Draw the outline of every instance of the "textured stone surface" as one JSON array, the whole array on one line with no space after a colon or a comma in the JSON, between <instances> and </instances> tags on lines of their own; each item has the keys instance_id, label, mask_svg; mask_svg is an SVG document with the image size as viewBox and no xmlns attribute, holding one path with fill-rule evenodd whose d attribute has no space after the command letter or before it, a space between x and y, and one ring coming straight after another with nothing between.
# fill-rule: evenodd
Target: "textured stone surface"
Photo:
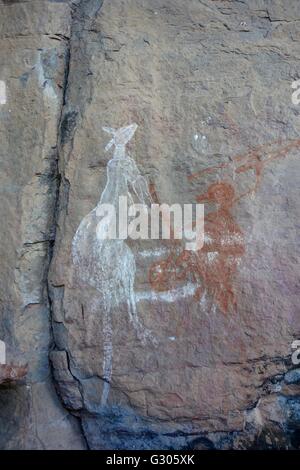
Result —
<instances>
[{"instance_id":1,"label":"textured stone surface","mask_svg":"<svg viewBox=\"0 0 300 470\"><path fill-rule=\"evenodd\" d=\"M2 365L4 364L0 365L0 384L3 384L14 383L25 377L27 371L27 366L9 365Z\"/></svg>"},{"instance_id":2,"label":"textured stone surface","mask_svg":"<svg viewBox=\"0 0 300 470\"><path fill-rule=\"evenodd\" d=\"M77 22L77 32L72 41L69 81L62 121L60 214L50 279L56 347L67 352L71 371L83 396L82 413L85 433L91 448L188 445L192 433L242 432L245 426L245 414L261 397L264 384L272 377L286 372L291 343L299 328L297 300L297 263L296 223L299 212L297 193L299 168L298 111L292 104L290 84L297 76L299 26L292 6L284 13L280 2L221 2L139 1L106 1L94 21L89 18ZM111 388L107 408L101 407L103 349L102 294L77 278L71 255L71 242L79 223L97 203L106 181L106 163L110 157L103 150L108 140L101 126L119 127L133 122L139 125L130 147L142 174L146 175L159 201L169 203L202 201L207 203L207 233L214 240L207 243L198 269L189 258L181 282L173 274L177 260L183 266L182 248L168 243L131 242L138 269L135 285L139 318L158 340L158 345L142 344L129 321L126 305L119 305L112 313L114 356ZM192 282L202 290L199 299L179 294ZM226 201L217 206L213 185L217 181ZM221 249L222 237L237 237L240 241ZM73 384L71 390L61 387L65 401L74 395ZM166 282L155 276L157 268L166 269ZM112 249L111 263L117 263ZM215 252L218 261L210 261ZM163 246L165 254L157 256Z\"/></svg>"},{"instance_id":3,"label":"textured stone surface","mask_svg":"<svg viewBox=\"0 0 300 470\"><path fill-rule=\"evenodd\" d=\"M296 369L289 371L285 376L285 383L288 384L299 384L300 382L300 369Z\"/></svg>"},{"instance_id":4,"label":"textured stone surface","mask_svg":"<svg viewBox=\"0 0 300 470\"><path fill-rule=\"evenodd\" d=\"M70 33L70 10L66 4L40 1L36 2L0 2L0 79L6 83L6 103L0 105L1 137L0 164L1 212L1 241L0 248L1 270L0 295L1 301L0 324L0 338L7 343L7 364L23 362L29 364L26 382L17 387L0 388L0 448L11 449L84 448L84 443L75 418L71 417L59 402L53 386L48 356L52 341L47 283L48 266L55 232L54 225L57 183L57 134L61 110L68 52L68 37Z\"/></svg>"},{"instance_id":5,"label":"textured stone surface","mask_svg":"<svg viewBox=\"0 0 300 470\"><path fill-rule=\"evenodd\" d=\"M0 110L4 127L1 162L1 216L8 221L2 228L1 259L5 275L1 277L1 338L25 356L30 365L28 387L2 391L0 409L6 426L0 434L1 447L64 448L84 447L83 436L90 448L221 448L294 448L299 446L299 379L291 361L291 343L300 337L299 318L299 242L297 235L299 215L299 106L293 105L291 83L299 77L299 13L296 0L203 1L157 0L80 0L72 2L25 2L1 6L8 18L2 26L4 58L0 80L6 80L9 100ZM199 254L186 254L183 244L164 241L128 241L137 266L134 287L138 320L156 340L143 342L129 319L127 300L109 287L104 291L83 280L99 275L92 270L81 275L72 258L72 240L81 221L96 207L106 183L106 167L113 150L103 151L110 138L102 129L103 125L117 128L134 122L139 125L127 149L147 180L154 200L169 203L205 202L205 245ZM109 314L112 328L112 375L107 403L103 407L103 368L107 329L105 307L114 298ZM109 273L115 269L127 273L123 258L112 248L109 266L100 259ZM46 422L41 409L48 409L49 434L41 426ZM40 424L37 435L31 420L33 414ZM51 348L52 380L49 376L48 353ZM52 328L50 332L48 288L51 304ZM50 384L54 383L62 404L56 399ZM25 426L31 430L30 438L24 439ZM22 429L20 438L14 436L14 429ZM81 421L80 431L73 415ZM13 415L17 424L6 418Z\"/></svg>"}]
</instances>

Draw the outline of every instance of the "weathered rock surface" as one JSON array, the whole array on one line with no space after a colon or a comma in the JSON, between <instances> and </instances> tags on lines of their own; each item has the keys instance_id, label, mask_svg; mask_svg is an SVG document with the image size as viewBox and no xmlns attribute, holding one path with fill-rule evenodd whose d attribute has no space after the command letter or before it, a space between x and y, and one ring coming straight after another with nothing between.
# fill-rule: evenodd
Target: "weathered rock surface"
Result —
<instances>
[{"instance_id":1,"label":"weathered rock surface","mask_svg":"<svg viewBox=\"0 0 300 470\"><path fill-rule=\"evenodd\" d=\"M0 249L1 269L0 292L1 303L0 322L0 337L7 345L7 364L23 362L29 364L26 382L18 386L0 388L0 448L11 449L41 449L84 448L85 444L76 421L62 406L55 392L49 362L49 350L52 346L49 303L47 287L47 272L55 233L54 226L57 184L57 134L63 101L63 94L68 55L68 38L70 34L70 10L67 4L42 1L24 2L6 2L0 2L0 80L5 83L6 97L0 106L1 132L0 171L1 203L1 240Z\"/></svg>"},{"instance_id":2,"label":"weathered rock surface","mask_svg":"<svg viewBox=\"0 0 300 470\"><path fill-rule=\"evenodd\" d=\"M0 385L2 384L6 384L18 382L19 380L23 379L27 372L27 366L9 365L5 365L1 364L0 367Z\"/></svg>"},{"instance_id":3,"label":"weathered rock surface","mask_svg":"<svg viewBox=\"0 0 300 470\"><path fill-rule=\"evenodd\" d=\"M233 1L125 0L69 2L26 2L0 5L7 18L2 27L3 60L0 79L6 81L8 100L0 109L3 128L1 190L2 237L1 318L0 337L25 356L30 366L27 387L1 390L0 414L6 427L0 434L1 448L84 448L84 439L92 449L111 448L298 448L300 420L299 375L291 362L292 342L300 337L299 306L299 146L300 107L292 103L292 82L299 77L299 13L296 1L266 0ZM97 288L98 270L73 264L72 241L81 221L95 208L106 185L106 168L113 151L103 151L110 138L102 126L117 128L136 122L139 126L128 147L156 202L172 203L205 203L205 244L200 253L186 253L183 243L168 241L129 241L121 252L113 245L108 260L97 256L97 250L91 254L105 274L115 270L124 281L134 278L134 299L116 291L114 278L105 290ZM139 324L155 339L143 341L130 316L136 305ZM112 328L112 372L109 387L104 379ZM136 273L124 263L134 256ZM48 361L49 349L52 368L51 378ZM93 246L86 242L87 257ZM56 401L53 383L61 400ZM12 435L19 428L19 438Z\"/></svg>"}]
</instances>

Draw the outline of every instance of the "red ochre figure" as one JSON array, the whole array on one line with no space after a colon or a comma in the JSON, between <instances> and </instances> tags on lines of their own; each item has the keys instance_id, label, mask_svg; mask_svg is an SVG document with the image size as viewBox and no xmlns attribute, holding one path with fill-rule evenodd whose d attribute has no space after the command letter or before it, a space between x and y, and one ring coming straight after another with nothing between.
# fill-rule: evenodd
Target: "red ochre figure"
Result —
<instances>
[{"instance_id":1,"label":"red ochre figure","mask_svg":"<svg viewBox=\"0 0 300 470\"><path fill-rule=\"evenodd\" d=\"M234 202L235 190L229 183L221 182L210 185L206 193L198 196L197 202L206 203L215 203L217 207L205 217L205 239L203 249L196 251L183 251L177 256L173 253L165 260L153 264L150 269L150 283L155 290L162 291L174 286L177 281L191 280L199 285L195 293L195 299L200 300L206 289L224 314L236 305L232 280L240 257L244 254L244 246L243 233L234 220L230 210Z\"/></svg>"},{"instance_id":2,"label":"red ochre figure","mask_svg":"<svg viewBox=\"0 0 300 470\"><path fill-rule=\"evenodd\" d=\"M203 248L197 251L190 251L184 250L178 255L174 248L178 245L178 241L174 240L172 253L165 259L152 264L149 271L149 280L153 289L157 291L163 291L174 288L181 282L191 281L198 285L194 297L199 301L206 291L210 296L212 300L224 314L230 311L236 311L237 305L234 290L234 279L239 261L245 252L244 238L242 230L234 219L231 210L236 202L243 197L255 193L258 188L265 166L276 159L283 158L292 150L298 148L300 144L300 139L295 139L287 142L277 141L256 147L244 154L233 157L231 162L208 168L189 176L188 180L193 180L208 173L234 165L234 171L236 175L250 171L254 172L255 178L255 184L242 194L237 195L233 185L226 181L217 182L210 185L205 193L200 195L196 199L198 203L214 203L215 209L206 214L204 226L205 238Z\"/></svg>"}]
</instances>

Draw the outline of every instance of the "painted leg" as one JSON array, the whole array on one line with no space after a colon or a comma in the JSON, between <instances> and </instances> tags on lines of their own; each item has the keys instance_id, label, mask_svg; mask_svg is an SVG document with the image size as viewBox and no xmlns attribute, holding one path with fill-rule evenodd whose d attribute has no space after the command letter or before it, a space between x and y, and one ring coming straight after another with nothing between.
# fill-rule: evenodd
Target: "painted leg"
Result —
<instances>
[{"instance_id":1,"label":"painted leg","mask_svg":"<svg viewBox=\"0 0 300 470\"><path fill-rule=\"evenodd\" d=\"M128 300L129 317L132 322L137 335L142 344L146 344L147 340L151 342L155 345L157 345L157 340L150 331L146 328L144 326L140 321L138 317L134 289L134 280L129 278L129 288L130 296Z\"/></svg>"},{"instance_id":2,"label":"painted leg","mask_svg":"<svg viewBox=\"0 0 300 470\"><path fill-rule=\"evenodd\" d=\"M111 308L111 303L109 299L105 299L105 305L103 305L103 340L104 344L103 349L103 376L104 384L102 394L101 403L102 407L106 405L110 389L110 385L112 374L113 348L113 338Z\"/></svg>"}]
</instances>

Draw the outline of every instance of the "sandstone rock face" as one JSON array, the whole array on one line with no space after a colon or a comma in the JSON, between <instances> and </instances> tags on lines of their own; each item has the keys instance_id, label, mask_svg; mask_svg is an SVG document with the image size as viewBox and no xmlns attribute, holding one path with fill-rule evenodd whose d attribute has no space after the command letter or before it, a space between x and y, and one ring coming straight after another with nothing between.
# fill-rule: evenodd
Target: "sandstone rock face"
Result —
<instances>
[{"instance_id":1,"label":"sandstone rock face","mask_svg":"<svg viewBox=\"0 0 300 470\"><path fill-rule=\"evenodd\" d=\"M2 448L84 448L86 444L92 449L217 448L297 448L299 444L299 374L291 359L293 340L300 339L299 316L299 250L298 229L299 147L300 106L292 102L292 83L299 78L299 14L296 0L288 2L260 0L238 1L123 0L64 2L3 2L2 52L3 60L0 79L6 83L6 104L0 105L3 140L1 152L2 223L1 338L11 345L11 355L20 353L29 364L27 386L0 390L0 409L7 431L0 434ZM129 240L98 244L96 234L99 221L96 209L101 197L110 203L128 187L129 191L146 182L154 202L173 204L205 203L205 244L199 252L186 251L184 242L171 240ZM125 147L131 156L126 163L113 160L114 147L104 151L111 137L102 127L118 128L135 123L139 126ZM10 424L12 414L19 423Z\"/></svg>"},{"instance_id":2,"label":"sandstone rock face","mask_svg":"<svg viewBox=\"0 0 300 470\"><path fill-rule=\"evenodd\" d=\"M57 149L58 129L62 105L66 66L68 59L68 38L70 34L70 10L68 4L39 1L35 2L5 2L0 5L0 63L3 94L0 107L1 119L1 148L0 152L1 170L1 246L0 250L1 268L0 296L1 300L0 327L0 338L7 344L7 369L12 364L29 364L26 383L14 388L7 387L0 389L0 447L7 449L35 449L84 448L85 444L78 429L76 419L68 414L59 401L54 388L49 363L49 350L52 346L49 303L47 287L47 273L55 232L55 211L57 184Z\"/></svg>"},{"instance_id":3,"label":"sandstone rock face","mask_svg":"<svg viewBox=\"0 0 300 470\"><path fill-rule=\"evenodd\" d=\"M0 384L4 384L13 383L17 382L25 376L27 372L27 367L25 366L18 366L10 365L12 366L0 364Z\"/></svg>"}]
</instances>

